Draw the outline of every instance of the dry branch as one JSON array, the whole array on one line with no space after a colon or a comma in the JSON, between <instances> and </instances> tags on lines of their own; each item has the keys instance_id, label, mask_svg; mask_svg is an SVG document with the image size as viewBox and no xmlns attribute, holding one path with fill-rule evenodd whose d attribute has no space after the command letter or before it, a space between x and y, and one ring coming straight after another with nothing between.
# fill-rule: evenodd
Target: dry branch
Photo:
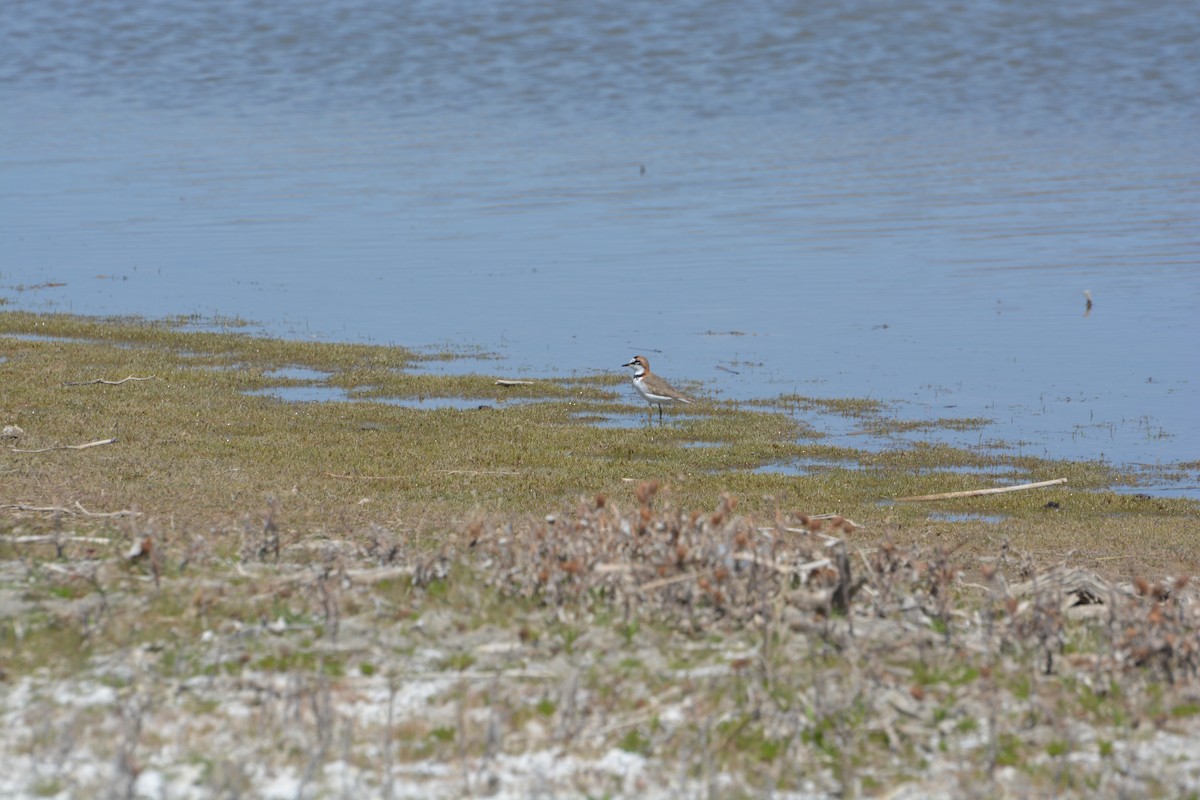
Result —
<instances>
[{"instance_id":1,"label":"dry branch","mask_svg":"<svg viewBox=\"0 0 1200 800\"><path fill-rule=\"evenodd\" d=\"M678 583L696 579L712 574L713 569L706 569L698 572L691 572L666 578L653 580L637 587L638 592L650 591Z\"/></svg>"},{"instance_id":2,"label":"dry branch","mask_svg":"<svg viewBox=\"0 0 1200 800\"><path fill-rule=\"evenodd\" d=\"M75 536L31 535L0 540L12 544L29 544L50 542L107 545L112 544L113 540L97 537Z\"/></svg>"},{"instance_id":3,"label":"dry branch","mask_svg":"<svg viewBox=\"0 0 1200 800\"><path fill-rule=\"evenodd\" d=\"M326 472L325 474L329 477L341 479L356 480L378 481L397 480L403 479L407 476L402 475L378 476L342 474L338 473Z\"/></svg>"},{"instance_id":4,"label":"dry branch","mask_svg":"<svg viewBox=\"0 0 1200 800\"><path fill-rule=\"evenodd\" d=\"M10 448L12 452L21 453L40 453L59 450L81 450L93 447L110 444L117 442L117 438L99 440L87 443L76 445L61 445L44 448L34 449L28 449Z\"/></svg>"},{"instance_id":5,"label":"dry branch","mask_svg":"<svg viewBox=\"0 0 1200 800\"><path fill-rule=\"evenodd\" d=\"M517 386L534 385L534 381L507 379L497 379L494 385L505 386Z\"/></svg>"},{"instance_id":6,"label":"dry branch","mask_svg":"<svg viewBox=\"0 0 1200 800\"><path fill-rule=\"evenodd\" d=\"M936 500L987 495L1040 488L1055 485L1066 484L1067 478L1056 479L1004 487L997 487L982 489L951 492L936 494L895 498L895 502L906 502Z\"/></svg>"},{"instance_id":7,"label":"dry branch","mask_svg":"<svg viewBox=\"0 0 1200 800\"><path fill-rule=\"evenodd\" d=\"M93 512L88 510L76 501L73 508L58 506L33 506L25 504L8 504L0 505L0 508L31 512L48 513L56 513L72 515L81 514L88 517L105 517L140 516L141 512L132 511L128 509L114 512Z\"/></svg>"},{"instance_id":8,"label":"dry branch","mask_svg":"<svg viewBox=\"0 0 1200 800\"><path fill-rule=\"evenodd\" d=\"M404 672L404 680L423 680L444 681L448 679L494 681L501 679L540 680L555 680L562 677L551 670L523 669L498 670L493 671L475 670L441 671L428 671L422 672L408 671Z\"/></svg>"},{"instance_id":9,"label":"dry branch","mask_svg":"<svg viewBox=\"0 0 1200 800\"><path fill-rule=\"evenodd\" d=\"M69 382L64 382L63 386L76 386L100 384L109 385L119 385L129 381L145 381L154 379L158 376L153 375L144 377L139 377L131 375L119 380L94 379L89 381Z\"/></svg>"},{"instance_id":10,"label":"dry branch","mask_svg":"<svg viewBox=\"0 0 1200 800\"><path fill-rule=\"evenodd\" d=\"M1 508L21 511L47 513L57 513L74 514L75 512L64 507L58 506L34 506L23 504L4 504Z\"/></svg>"},{"instance_id":11,"label":"dry branch","mask_svg":"<svg viewBox=\"0 0 1200 800\"><path fill-rule=\"evenodd\" d=\"M599 563L594 566L593 571L601 574L614 573L628 573L634 571L638 565L618 563ZM642 569L649 569L651 565L642 565Z\"/></svg>"},{"instance_id":12,"label":"dry branch","mask_svg":"<svg viewBox=\"0 0 1200 800\"><path fill-rule=\"evenodd\" d=\"M112 517L135 516L141 516L141 512L135 511L128 509L112 512L94 512L88 510L77 501L73 504L80 514L90 517Z\"/></svg>"},{"instance_id":13,"label":"dry branch","mask_svg":"<svg viewBox=\"0 0 1200 800\"><path fill-rule=\"evenodd\" d=\"M345 576L356 583L365 584L370 584L407 577L412 577L416 571L416 567L409 565L403 566L356 570L352 569L345 572Z\"/></svg>"},{"instance_id":14,"label":"dry branch","mask_svg":"<svg viewBox=\"0 0 1200 800\"><path fill-rule=\"evenodd\" d=\"M513 476L520 475L518 471L504 470L477 470L455 469L436 470L441 474L452 475L467 475L471 476L492 475ZM329 477L348 480L378 481L401 480L409 476L401 475L381 476L357 475L327 472L325 474Z\"/></svg>"}]
</instances>

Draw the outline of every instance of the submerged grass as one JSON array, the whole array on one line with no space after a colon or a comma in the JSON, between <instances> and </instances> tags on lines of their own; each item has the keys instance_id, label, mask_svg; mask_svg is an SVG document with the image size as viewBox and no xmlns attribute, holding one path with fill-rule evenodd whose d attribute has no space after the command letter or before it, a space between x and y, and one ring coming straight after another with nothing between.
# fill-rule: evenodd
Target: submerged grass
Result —
<instances>
[{"instance_id":1,"label":"submerged grass","mask_svg":"<svg viewBox=\"0 0 1200 800\"><path fill-rule=\"evenodd\" d=\"M1131 536L1137 554L1154 559L1160 531L1172 520L1195 522L1195 502L1110 493L1106 487L1134 477L1117 474L1110 466L995 455L933 443L880 452L829 447L785 411L809 402L887 426L884 403L873 400L826 401L788 395L760 405L706 402L661 424L646 424L645 406L628 404L623 375L605 374L498 387L495 376L426 374L408 369L427 356L399 347L290 342L226 332L185 331L186 319L158 323L2 312L0 326L6 358L0 365L2 423L23 429L18 449L31 450L116 437L114 444L81 451L3 452L5 503L44 507L81 505L94 513L136 508L143 514L222 526L261 513L268 500L280 504L298 524L336 531L368 525L444 524L474 513L497 514L540 512L587 493L628 496L635 481L660 478L678 505L701 507L724 490L737 492L747 510L799 507L885 522L904 535L942 535L926 518L931 509L1008 515L1041 532L1048 551L1075 551L1080 543L1059 531L1101 523L1114 514L1144 535ZM1021 480L1067 477L1067 488L911 506L886 504L890 498L992 485L1001 469ZM310 370L351 395L348 402L292 403L246 393L289 383L273 370ZM478 397L481 408L411 408L387 402L399 397ZM824 466L801 477L757 470L758 466L817 461ZM66 385L100 378L116 380L132 375L154 379L117 385ZM628 425L598 427L587 423L587 417L615 415Z\"/></svg>"}]
</instances>

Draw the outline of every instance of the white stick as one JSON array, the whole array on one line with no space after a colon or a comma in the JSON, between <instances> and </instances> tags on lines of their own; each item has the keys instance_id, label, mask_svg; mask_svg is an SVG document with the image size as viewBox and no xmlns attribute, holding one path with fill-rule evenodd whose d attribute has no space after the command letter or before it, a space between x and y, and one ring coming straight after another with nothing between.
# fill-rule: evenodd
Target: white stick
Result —
<instances>
[{"instance_id":1,"label":"white stick","mask_svg":"<svg viewBox=\"0 0 1200 800\"><path fill-rule=\"evenodd\" d=\"M113 543L112 540L95 537L72 536L58 537L51 535L33 535L18 537L4 541L19 544L27 544L49 542L75 543L108 545Z\"/></svg>"},{"instance_id":2,"label":"white stick","mask_svg":"<svg viewBox=\"0 0 1200 800\"><path fill-rule=\"evenodd\" d=\"M63 386L75 386L99 384L110 385L119 385L129 381L145 381L157 378L157 376L138 377L131 375L127 377L116 381L101 379L95 379L90 381L70 382L65 382Z\"/></svg>"},{"instance_id":3,"label":"white stick","mask_svg":"<svg viewBox=\"0 0 1200 800\"><path fill-rule=\"evenodd\" d=\"M37 449L26 449L10 448L12 452L23 453L40 453L58 450L63 450L67 449L74 450L81 450L93 447L115 443L118 438L109 438L111 439L100 440L78 445L63 445Z\"/></svg>"},{"instance_id":4,"label":"white stick","mask_svg":"<svg viewBox=\"0 0 1200 800\"><path fill-rule=\"evenodd\" d=\"M896 502L924 501L976 496L995 494L1039 488L1068 483L1066 478L1050 480L1004 487L996 487L984 489L970 490L918 496L911 496L896 498Z\"/></svg>"}]
</instances>

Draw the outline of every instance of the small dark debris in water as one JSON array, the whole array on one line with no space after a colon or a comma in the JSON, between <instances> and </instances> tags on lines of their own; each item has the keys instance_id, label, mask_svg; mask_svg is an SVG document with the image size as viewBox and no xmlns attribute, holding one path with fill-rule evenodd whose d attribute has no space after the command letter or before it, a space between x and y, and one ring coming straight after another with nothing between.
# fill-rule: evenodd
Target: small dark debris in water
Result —
<instances>
[{"instance_id":1,"label":"small dark debris in water","mask_svg":"<svg viewBox=\"0 0 1200 800\"><path fill-rule=\"evenodd\" d=\"M1085 317L1090 313L1093 307L1093 302L1090 290L1084 290L1083 292L1085 299Z\"/></svg>"},{"instance_id":2,"label":"small dark debris in water","mask_svg":"<svg viewBox=\"0 0 1200 800\"><path fill-rule=\"evenodd\" d=\"M1137 493L1132 496L1136 499L1141 500L1149 500L1153 499L1151 495L1143 493Z\"/></svg>"},{"instance_id":3,"label":"small dark debris in water","mask_svg":"<svg viewBox=\"0 0 1200 800\"><path fill-rule=\"evenodd\" d=\"M1044 509L1051 510L1061 510L1061 504L1056 501L1048 501L1043 507Z\"/></svg>"},{"instance_id":4,"label":"small dark debris in water","mask_svg":"<svg viewBox=\"0 0 1200 800\"><path fill-rule=\"evenodd\" d=\"M736 375L741 373L737 371L722 365L717 365L717 369Z\"/></svg>"},{"instance_id":5,"label":"small dark debris in water","mask_svg":"<svg viewBox=\"0 0 1200 800\"><path fill-rule=\"evenodd\" d=\"M874 325L871 330L884 330L889 329L890 325L886 323L882 324Z\"/></svg>"},{"instance_id":6,"label":"small dark debris in water","mask_svg":"<svg viewBox=\"0 0 1200 800\"><path fill-rule=\"evenodd\" d=\"M486 404L482 404L477 407L477 410L484 411L490 411L495 410L493 406Z\"/></svg>"},{"instance_id":7,"label":"small dark debris in water","mask_svg":"<svg viewBox=\"0 0 1200 800\"><path fill-rule=\"evenodd\" d=\"M30 285L19 285L12 287L15 291L26 291L39 290L49 288L58 288L68 285L64 282L49 281L40 284Z\"/></svg>"},{"instance_id":8,"label":"small dark debris in water","mask_svg":"<svg viewBox=\"0 0 1200 800\"><path fill-rule=\"evenodd\" d=\"M640 175L644 176L646 173L646 168L644 164L640 164L639 166L640 170Z\"/></svg>"}]
</instances>

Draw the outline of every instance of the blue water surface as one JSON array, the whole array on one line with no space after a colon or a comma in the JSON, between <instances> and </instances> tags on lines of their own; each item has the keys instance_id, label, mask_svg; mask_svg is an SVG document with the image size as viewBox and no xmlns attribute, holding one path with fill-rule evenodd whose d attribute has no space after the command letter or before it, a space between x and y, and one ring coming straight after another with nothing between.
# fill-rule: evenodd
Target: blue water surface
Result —
<instances>
[{"instance_id":1,"label":"blue water surface","mask_svg":"<svg viewBox=\"0 0 1200 800\"><path fill-rule=\"evenodd\" d=\"M655 369L701 395L741 400L790 393L896 401L898 414L915 418L988 417L990 425L961 435L959 443L1034 455L1152 465L1200 460L1200 147L1199 5L1161 0L1047 4L1024 0L954 4L924 0L807 4L478 2L324 2L12 0L0 7L0 294L6 309L249 319L257 331L287 337L478 349L501 356L489 369L520 377L615 371L636 352L649 356ZM1161 488L1200 495L1194 472Z\"/></svg>"}]
</instances>

